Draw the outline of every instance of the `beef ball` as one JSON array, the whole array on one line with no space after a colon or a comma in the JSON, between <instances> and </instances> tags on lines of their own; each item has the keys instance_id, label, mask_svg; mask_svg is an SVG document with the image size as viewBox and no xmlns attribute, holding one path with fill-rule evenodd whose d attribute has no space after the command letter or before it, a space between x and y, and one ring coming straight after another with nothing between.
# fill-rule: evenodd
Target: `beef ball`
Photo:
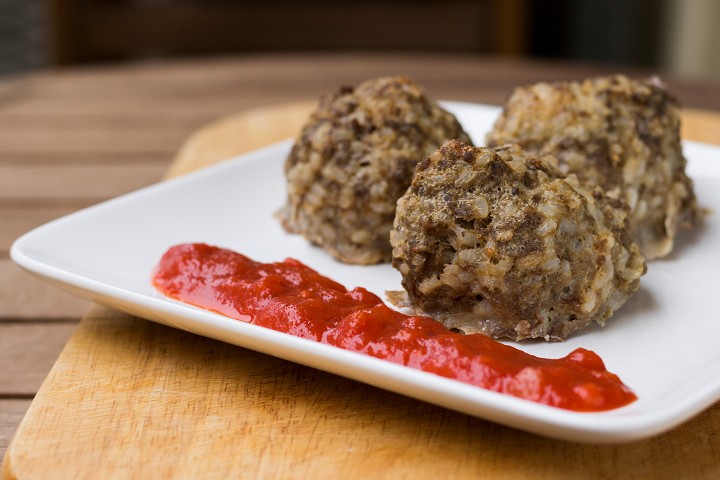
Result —
<instances>
[{"instance_id":1,"label":"beef ball","mask_svg":"<svg viewBox=\"0 0 720 480\"><path fill-rule=\"evenodd\" d=\"M503 112L488 137L488 146L517 143L525 149L544 155L556 155L563 173L575 173L579 179L602 187L611 197L624 200L630 206L629 227L631 235L648 259L666 256L672 250L674 237L679 228L691 226L697 221L697 208L691 180L685 174L686 161L682 152L679 132L680 120L678 104L658 78L634 81L620 75L585 80L581 82L543 83L515 89L508 99Z\"/></svg>"},{"instance_id":2,"label":"beef ball","mask_svg":"<svg viewBox=\"0 0 720 480\"><path fill-rule=\"evenodd\" d=\"M452 140L421 162L406 194L399 199L391 239L394 267L400 271L406 296L404 304L466 333L482 333L496 338L562 340L592 322L602 325L639 286L639 280L645 269L644 258L626 231L627 206L605 195L600 189L590 190L573 175L563 177L553 156L539 157L524 152L516 145L494 149L473 147Z\"/></svg>"},{"instance_id":3,"label":"beef ball","mask_svg":"<svg viewBox=\"0 0 720 480\"><path fill-rule=\"evenodd\" d=\"M391 253L389 238L397 200L409 186L416 164L447 140L457 138L470 141L455 117L429 98L421 87L404 77L396 76L365 81L356 88L341 88L338 92L323 99L304 126L285 163L288 191L286 204L279 215L285 229L290 232L299 233L343 262L354 264L371 264L390 261Z\"/></svg>"}]
</instances>

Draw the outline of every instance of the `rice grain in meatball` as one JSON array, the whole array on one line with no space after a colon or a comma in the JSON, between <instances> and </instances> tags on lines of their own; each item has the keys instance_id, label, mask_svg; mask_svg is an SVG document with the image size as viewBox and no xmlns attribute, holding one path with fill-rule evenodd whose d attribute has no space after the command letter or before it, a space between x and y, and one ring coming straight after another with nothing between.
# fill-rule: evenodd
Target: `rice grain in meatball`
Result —
<instances>
[{"instance_id":1,"label":"rice grain in meatball","mask_svg":"<svg viewBox=\"0 0 720 480\"><path fill-rule=\"evenodd\" d=\"M698 214L692 183L685 173L686 160L683 155L679 135L680 118L678 104L658 78L634 81L624 76L618 75L575 82L542 83L515 89L509 98L500 117L488 137L490 147L513 142L541 155L551 154L556 156L564 173L575 173L579 179L600 186L611 196L625 201L631 208L629 223L630 233L648 259L666 256L672 250L674 237L680 228L692 226L697 220Z\"/></svg>"},{"instance_id":2,"label":"rice grain in meatball","mask_svg":"<svg viewBox=\"0 0 720 480\"><path fill-rule=\"evenodd\" d=\"M496 149L476 148L452 140L420 163L408 192L399 200L391 242L393 249L393 266L401 272L408 305L466 333L482 333L496 338L562 340L592 322L603 324L639 286L639 279L646 269L644 259L625 231L627 208L623 203L606 196L598 189L591 191L571 175L566 178L557 170L554 158L528 155L515 145Z\"/></svg>"},{"instance_id":3,"label":"rice grain in meatball","mask_svg":"<svg viewBox=\"0 0 720 480\"><path fill-rule=\"evenodd\" d=\"M279 215L286 230L303 235L311 242L325 249L340 261L355 264L371 264L389 261L391 256L389 240L397 200L409 186L416 164L447 140L457 138L469 142L469 138L453 115L441 108L425 94L422 88L407 78L398 76L369 80L354 88L343 88L335 94L324 98L304 126L285 163L288 191L287 202Z\"/></svg>"}]
</instances>

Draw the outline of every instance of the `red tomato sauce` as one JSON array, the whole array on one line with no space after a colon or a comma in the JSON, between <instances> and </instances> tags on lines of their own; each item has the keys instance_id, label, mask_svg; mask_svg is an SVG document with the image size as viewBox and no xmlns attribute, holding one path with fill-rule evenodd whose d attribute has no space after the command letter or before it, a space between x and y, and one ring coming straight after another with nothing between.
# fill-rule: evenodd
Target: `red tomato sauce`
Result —
<instances>
[{"instance_id":1,"label":"red tomato sauce","mask_svg":"<svg viewBox=\"0 0 720 480\"><path fill-rule=\"evenodd\" d=\"M163 256L153 275L153 284L161 293L180 301L250 323L379 358L491 390L552 406L575 411L602 411L621 407L637 399L616 375L607 371L601 358L593 352L580 348L559 359L539 358L479 334L465 335L453 332L431 318L405 315L386 306L378 296L360 287L350 290L293 259L275 263L258 263L239 253L203 244L186 244L172 247Z\"/></svg>"}]
</instances>

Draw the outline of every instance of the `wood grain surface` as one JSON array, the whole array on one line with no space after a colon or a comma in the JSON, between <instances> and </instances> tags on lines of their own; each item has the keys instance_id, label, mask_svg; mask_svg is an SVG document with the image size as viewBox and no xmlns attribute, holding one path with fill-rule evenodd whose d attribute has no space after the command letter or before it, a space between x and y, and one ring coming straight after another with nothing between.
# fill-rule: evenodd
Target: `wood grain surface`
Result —
<instances>
[{"instance_id":1,"label":"wood grain surface","mask_svg":"<svg viewBox=\"0 0 720 480\"><path fill-rule=\"evenodd\" d=\"M340 83L352 83L381 74L402 72L412 75L437 97L500 104L512 86L544 79L580 78L609 71L607 67L569 66L489 59L406 57L311 57L293 56L153 64L52 72L0 85L0 135L9 142L0 146L0 281L0 454L16 430L3 465L3 478L313 478L326 477L435 478L439 476L488 476L492 478L715 478L720 475L720 404L671 432L642 442L613 446L592 446L549 440L446 410L325 373L97 307L76 323L88 304L45 285L19 271L7 257L10 242L26 230L58 216L158 180L163 174L178 175L290 135L317 97ZM684 137L720 144L720 118L714 112L689 109L684 114ZM720 109L720 87L678 81L676 90L683 104L702 109ZM57 362L39 389L55 358Z\"/></svg>"}]
</instances>

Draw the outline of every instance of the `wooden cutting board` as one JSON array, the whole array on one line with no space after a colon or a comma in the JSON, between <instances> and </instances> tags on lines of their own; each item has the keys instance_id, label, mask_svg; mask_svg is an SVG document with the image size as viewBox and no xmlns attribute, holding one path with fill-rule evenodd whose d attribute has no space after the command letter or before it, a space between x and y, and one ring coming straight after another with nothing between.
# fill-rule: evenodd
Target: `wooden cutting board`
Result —
<instances>
[{"instance_id":1,"label":"wooden cutting board","mask_svg":"<svg viewBox=\"0 0 720 480\"><path fill-rule=\"evenodd\" d=\"M39 391L7 451L2 470L3 479L219 478L458 478L484 476L488 478L720 478L720 403L673 431L645 441L613 446L584 445L550 440L420 402L316 370L146 321L96 305L83 319ZM312 105L306 102L249 111L217 122L194 134L180 151L168 175L178 175L286 137L294 136ZM684 115L684 137L720 144L720 116L691 110Z\"/></svg>"}]
</instances>

